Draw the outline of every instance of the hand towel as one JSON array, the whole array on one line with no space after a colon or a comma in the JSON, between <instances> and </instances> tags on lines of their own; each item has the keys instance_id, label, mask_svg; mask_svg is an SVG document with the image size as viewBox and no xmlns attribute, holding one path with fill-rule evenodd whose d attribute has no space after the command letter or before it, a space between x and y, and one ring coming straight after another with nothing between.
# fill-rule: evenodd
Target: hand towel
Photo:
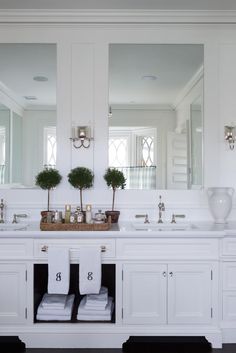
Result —
<instances>
[{"instance_id":1,"label":"hand towel","mask_svg":"<svg viewBox=\"0 0 236 353\"><path fill-rule=\"evenodd\" d=\"M71 320L71 316L69 315L65 316L53 315L45 315L37 314L36 317L36 319L40 321L40 320L45 321L67 321Z\"/></svg>"},{"instance_id":2,"label":"hand towel","mask_svg":"<svg viewBox=\"0 0 236 353\"><path fill-rule=\"evenodd\" d=\"M106 307L103 311L92 310L87 310L86 307L86 299L84 296L81 301L78 308L78 314L81 314L91 316L97 315L101 317L106 317L110 315L112 306L113 298L111 297L109 297L107 306Z\"/></svg>"},{"instance_id":3,"label":"hand towel","mask_svg":"<svg viewBox=\"0 0 236 353\"><path fill-rule=\"evenodd\" d=\"M75 296L73 293L72 295L68 295L67 298L65 307L62 309L53 309L45 308L42 304L42 300L38 308L37 313L39 315L53 315L62 316L66 316L70 315L71 316L73 305L74 300Z\"/></svg>"},{"instance_id":4,"label":"hand towel","mask_svg":"<svg viewBox=\"0 0 236 353\"><path fill-rule=\"evenodd\" d=\"M67 248L52 247L48 247L48 294L68 294L69 288L70 267L69 252Z\"/></svg>"},{"instance_id":5,"label":"hand towel","mask_svg":"<svg viewBox=\"0 0 236 353\"><path fill-rule=\"evenodd\" d=\"M48 308L56 309L56 308L60 309L64 309L66 304L67 296L68 295L60 294L51 294L45 293L42 299L41 303L43 307Z\"/></svg>"},{"instance_id":6,"label":"hand towel","mask_svg":"<svg viewBox=\"0 0 236 353\"><path fill-rule=\"evenodd\" d=\"M101 286L101 250L100 246L93 246L87 247L82 245L79 252L79 288L80 294L95 294L99 293Z\"/></svg>"},{"instance_id":7,"label":"hand towel","mask_svg":"<svg viewBox=\"0 0 236 353\"><path fill-rule=\"evenodd\" d=\"M97 310L101 311L105 310L106 307L108 303L108 301L104 302L101 302L103 303L97 305L93 304L86 304L85 306L87 311L88 310L94 310L92 311Z\"/></svg>"},{"instance_id":8,"label":"hand towel","mask_svg":"<svg viewBox=\"0 0 236 353\"><path fill-rule=\"evenodd\" d=\"M107 303L108 297L108 288L102 286L98 294L88 294L86 297L86 303L92 303L90 304L98 303L98 304L104 301L106 301Z\"/></svg>"},{"instance_id":9,"label":"hand towel","mask_svg":"<svg viewBox=\"0 0 236 353\"><path fill-rule=\"evenodd\" d=\"M88 313L89 312L82 310L84 309L79 307L77 315L77 320L84 321L110 321L112 316L112 313L114 308L114 304L111 297L110 299L109 297L109 301L108 305L109 309L106 309L106 313L100 314L102 313L92 313L94 312Z\"/></svg>"}]
</instances>

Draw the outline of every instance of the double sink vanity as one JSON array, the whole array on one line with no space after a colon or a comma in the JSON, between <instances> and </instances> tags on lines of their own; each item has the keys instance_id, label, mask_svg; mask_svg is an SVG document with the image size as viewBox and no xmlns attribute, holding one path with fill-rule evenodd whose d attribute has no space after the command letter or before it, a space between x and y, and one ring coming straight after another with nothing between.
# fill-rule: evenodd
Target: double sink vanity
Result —
<instances>
[{"instance_id":1,"label":"double sink vanity","mask_svg":"<svg viewBox=\"0 0 236 353\"><path fill-rule=\"evenodd\" d=\"M17 335L30 347L119 347L131 335L204 335L216 347L221 347L223 341L230 341L230 335L236 327L236 223L217 225L210 222L200 222L190 223L178 221L176 224L139 221L135 220L112 225L111 230L102 232L72 231L59 232L47 231L40 231L39 224L21 221L15 224L7 223L0 225L0 276L1 280L0 293L0 335ZM77 303L80 299L77 280L79 259L79 248L84 245L100 245L102 253L102 280L115 300L115 310L111 322L81 322L72 319L71 322L41 322L36 320L37 306L47 288L47 249L54 246L66 247L70 250L71 276L70 290L76 294Z\"/></svg>"}]
</instances>

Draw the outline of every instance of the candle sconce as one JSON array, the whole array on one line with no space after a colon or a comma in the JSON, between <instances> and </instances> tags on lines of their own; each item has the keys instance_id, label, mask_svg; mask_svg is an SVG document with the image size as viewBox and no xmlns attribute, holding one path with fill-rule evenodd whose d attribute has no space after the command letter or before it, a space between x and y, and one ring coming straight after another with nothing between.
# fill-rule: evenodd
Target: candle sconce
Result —
<instances>
[{"instance_id":1,"label":"candle sconce","mask_svg":"<svg viewBox=\"0 0 236 353\"><path fill-rule=\"evenodd\" d=\"M224 136L226 141L228 142L230 150L233 150L234 148L236 136L236 127L233 125L229 126L225 126L224 129Z\"/></svg>"},{"instance_id":2,"label":"candle sconce","mask_svg":"<svg viewBox=\"0 0 236 353\"><path fill-rule=\"evenodd\" d=\"M77 127L72 127L72 137L69 139L72 141L73 145L76 149L83 147L85 148L89 148L90 147L90 143L93 139L91 136L91 128L88 126L75 126Z\"/></svg>"}]
</instances>

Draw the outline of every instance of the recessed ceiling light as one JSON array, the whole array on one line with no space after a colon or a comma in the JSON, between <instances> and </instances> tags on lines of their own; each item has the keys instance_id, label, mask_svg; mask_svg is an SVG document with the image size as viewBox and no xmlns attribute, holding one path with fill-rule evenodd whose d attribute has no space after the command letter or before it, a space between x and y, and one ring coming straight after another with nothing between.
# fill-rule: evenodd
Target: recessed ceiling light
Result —
<instances>
[{"instance_id":1,"label":"recessed ceiling light","mask_svg":"<svg viewBox=\"0 0 236 353\"><path fill-rule=\"evenodd\" d=\"M48 78L45 76L34 76L33 79L34 80L38 82L44 82L48 81Z\"/></svg>"},{"instance_id":2,"label":"recessed ceiling light","mask_svg":"<svg viewBox=\"0 0 236 353\"><path fill-rule=\"evenodd\" d=\"M27 100L37 100L37 97L35 96L25 96L23 97Z\"/></svg>"},{"instance_id":3,"label":"recessed ceiling light","mask_svg":"<svg viewBox=\"0 0 236 353\"><path fill-rule=\"evenodd\" d=\"M153 81L157 79L157 76L153 75L143 75L142 78L142 80L149 81Z\"/></svg>"}]
</instances>

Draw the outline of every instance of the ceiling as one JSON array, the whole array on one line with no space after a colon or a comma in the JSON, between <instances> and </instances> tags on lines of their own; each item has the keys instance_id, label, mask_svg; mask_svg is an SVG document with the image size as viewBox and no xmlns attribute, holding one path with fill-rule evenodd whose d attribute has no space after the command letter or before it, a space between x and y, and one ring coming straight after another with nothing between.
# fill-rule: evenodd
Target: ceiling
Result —
<instances>
[{"instance_id":1,"label":"ceiling","mask_svg":"<svg viewBox=\"0 0 236 353\"><path fill-rule=\"evenodd\" d=\"M176 99L180 93L197 72L203 65L203 45L179 44L111 44L109 52L109 101L110 105L122 104L161 105L165 105L174 106Z\"/></svg>"},{"instance_id":2,"label":"ceiling","mask_svg":"<svg viewBox=\"0 0 236 353\"><path fill-rule=\"evenodd\" d=\"M0 0L0 9L91 9L135 9L178 10L236 10L236 0L163 0Z\"/></svg>"},{"instance_id":3,"label":"ceiling","mask_svg":"<svg viewBox=\"0 0 236 353\"><path fill-rule=\"evenodd\" d=\"M3 90L22 106L27 107L32 105L55 106L56 102L56 44L6 44L0 43L0 82ZM41 82L33 80L34 76L47 77L48 81ZM24 97L34 97L37 99L29 100Z\"/></svg>"}]
</instances>

